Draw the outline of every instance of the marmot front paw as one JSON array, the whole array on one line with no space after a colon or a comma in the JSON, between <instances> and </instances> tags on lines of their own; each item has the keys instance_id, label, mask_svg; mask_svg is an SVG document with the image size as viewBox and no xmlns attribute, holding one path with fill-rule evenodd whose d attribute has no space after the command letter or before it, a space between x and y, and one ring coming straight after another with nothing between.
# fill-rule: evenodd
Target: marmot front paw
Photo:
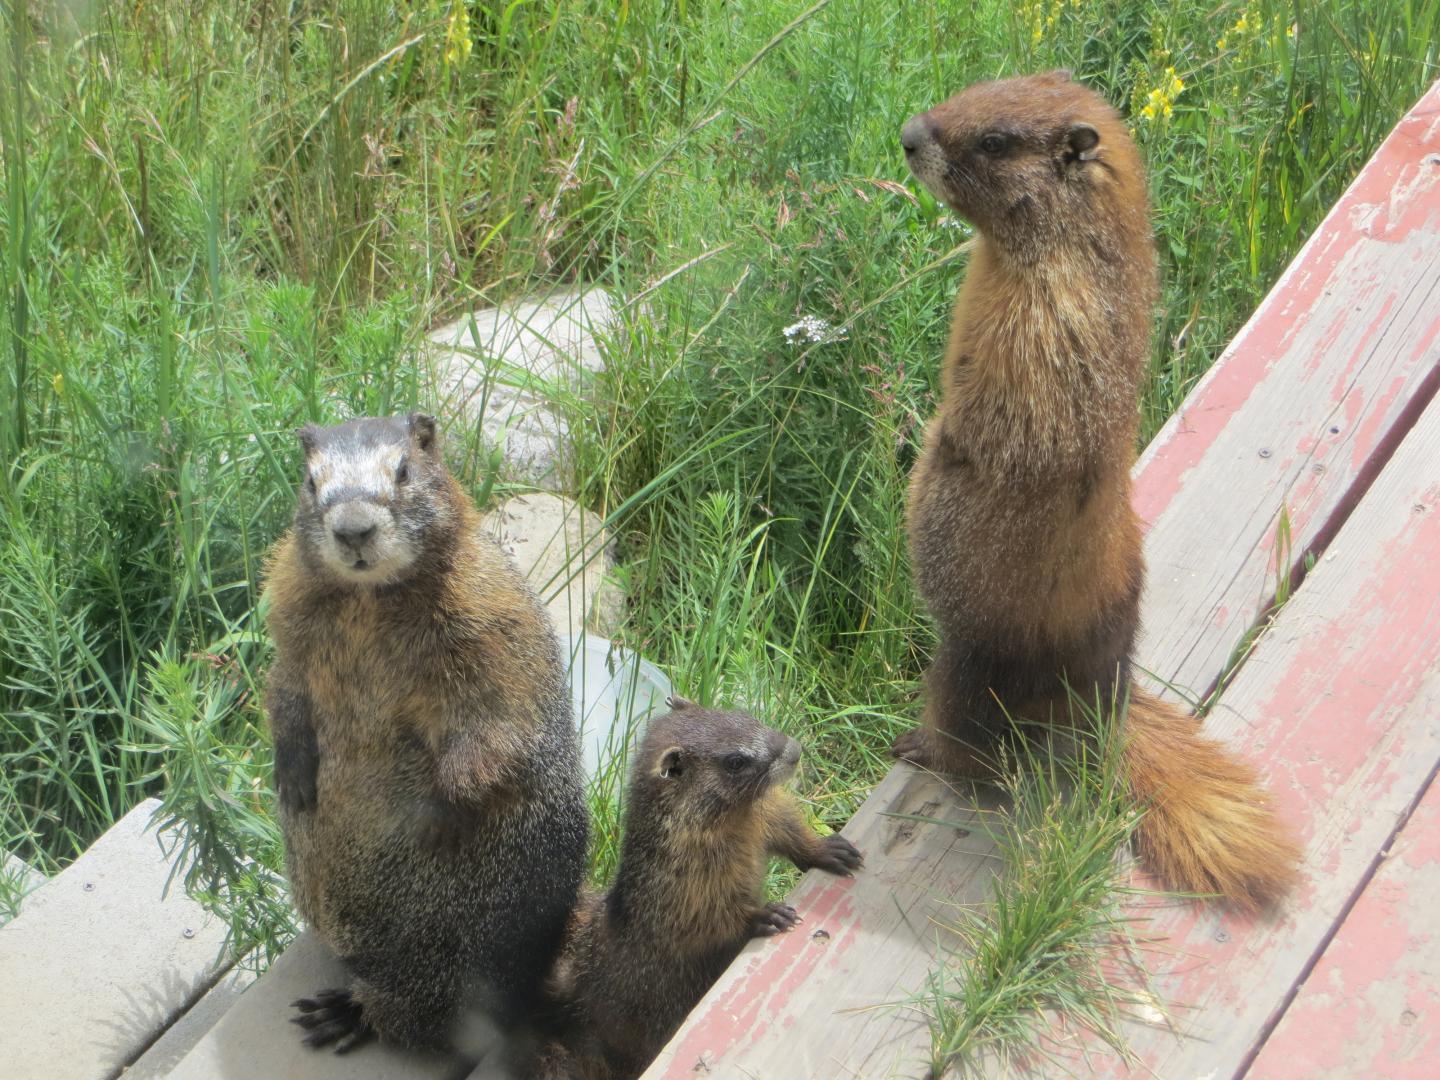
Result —
<instances>
[{"instance_id":1,"label":"marmot front paw","mask_svg":"<svg viewBox=\"0 0 1440 1080\"><path fill-rule=\"evenodd\" d=\"M896 759L909 762L923 768L931 768L932 757L926 730L921 727L916 727L898 737L891 746L891 753Z\"/></svg>"},{"instance_id":2,"label":"marmot front paw","mask_svg":"<svg viewBox=\"0 0 1440 1080\"><path fill-rule=\"evenodd\" d=\"M752 936L771 936L791 930L801 919L794 907L783 903L774 902L768 904L752 917L751 928Z\"/></svg>"},{"instance_id":3,"label":"marmot front paw","mask_svg":"<svg viewBox=\"0 0 1440 1080\"><path fill-rule=\"evenodd\" d=\"M813 867L838 876L850 876L863 865L863 854L849 840L837 833L825 837L821 840L824 850L813 862Z\"/></svg>"},{"instance_id":4,"label":"marmot front paw","mask_svg":"<svg viewBox=\"0 0 1440 1080\"><path fill-rule=\"evenodd\" d=\"M354 1000L349 990L341 989L322 990L312 998L303 998L291 1003L302 1015L291 1018L291 1022L298 1024L310 1033L302 1039L307 1045L318 1048L334 1043L334 1053L344 1054L365 1042L375 1033L363 1016L362 1006Z\"/></svg>"}]
</instances>

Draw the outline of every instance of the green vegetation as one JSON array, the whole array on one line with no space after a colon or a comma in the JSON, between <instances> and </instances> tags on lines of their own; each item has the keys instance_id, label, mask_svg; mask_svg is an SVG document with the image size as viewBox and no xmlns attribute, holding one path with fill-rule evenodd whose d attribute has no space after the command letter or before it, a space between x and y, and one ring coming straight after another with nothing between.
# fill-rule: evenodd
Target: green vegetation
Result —
<instances>
[{"instance_id":1,"label":"green vegetation","mask_svg":"<svg viewBox=\"0 0 1440 1080\"><path fill-rule=\"evenodd\" d=\"M965 234L907 175L895 139L903 119L974 79L1066 65L1127 112L1149 163L1166 285L1144 414L1148 438L1215 357L1381 139L1440 70L1440 0L1260 0L1199 6L1171 0L821 1L413 0L60 4L0 0L0 513L0 845L53 872L140 798L157 793L184 823L196 859L190 882L231 913L240 943L278 944L288 932L259 693L267 654L256 607L262 556L290 513L297 424L426 404L428 393L413 358L425 331L445 315L562 283L595 282L631 299L592 397L570 402L578 497L616 529L632 604L624 640L668 668L683 693L751 708L807 743L804 789L820 820L843 822L885 767L888 741L914 719L917 678L933 640L909 584L902 530L905 479L932 396ZM473 431L450 429L447 442L462 479L483 494L507 490ZM613 808L602 798L598 873L613 859ZM831 327L807 344L783 332L807 315Z\"/></svg>"},{"instance_id":2,"label":"green vegetation","mask_svg":"<svg viewBox=\"0 0 1440 1080\"><path fill-rule=\"evenodd\" d=\"M1076 1031L1122 1055L1129 1054L1120 1026L1126 1016L1159 1014L1121 906L1130 893L1126 848L1141 817L1120 765L1125 701L1087 701L1073 695L1066 726L1095 734L1074 741L1071 752L1043 756L1023 741L1005 768L1004 799L987 822L999 859L992 903L958 910L948 929L957 937L964 962L938 964L917 1004L932 1018L932 1076L1001 1074L1010 1075L1034 1069L1037 1075L1075 1072ZM1052 1044L1050 1020L1061 1015L1071 1037L1063 1048Z\"/></svg>"}]
</instances>

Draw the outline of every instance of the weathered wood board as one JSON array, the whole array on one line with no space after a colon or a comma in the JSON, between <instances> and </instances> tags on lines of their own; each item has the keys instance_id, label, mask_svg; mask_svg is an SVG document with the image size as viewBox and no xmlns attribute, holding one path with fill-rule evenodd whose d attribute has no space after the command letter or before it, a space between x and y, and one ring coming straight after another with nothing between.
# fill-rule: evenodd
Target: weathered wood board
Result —
<instances>
[{"instance_id":1,"label":"weathered wood board","mask_svg":"<svg viewBox=\"0 0 1440 1080\"><path fill-rule=\"evenodd\" d=\"M26 897L21 914L0 930L0 1073L11 1080L110 1077L132 1062L223 974L225 966L219 959L227 929L186 896L178 882L165 893L171 867L149 825L159 803L149 799L128 813L67 869Z\"/></svg>"},{"instance_id":2,"label":"weathered wood board","mask_svg":"<svg viewBox=\"0 0 1440 1080\"><path fill-rule=\"evenodd\" d=\"M1277 526L1283 508L1288 514L1290 537L1286 571L1337 528L1370 478L1440 383L1440 87L1438 82L1395 128L1231 344L1145 451L1135 470L1134 506L1148 526L1145 624L1136 659L1160 679L1199 695L1207 689L1276 591Z\"/></svg>"},{"instance_id":3,"label":"weathered wood board","mask_svg":"<svg viewBox=\"0 0 1440 1080\"><path fill-rule=\"evenodd\" d=\"M457 1080L468 1072L464 1066L436 1055L407 1052L372 1042L344 1056L302 1046L303 1031L289 1022L292 1001L326 988L345 986L350 979L338 959L312 935L303 932L260 980L250 987L169 1074L172 1080L316 1080Z\"/></svg>"},{"instance_id":4,"label":"weathered wood board","mask_svg":"<svg viewBox=\"0 0 1440 1080\"><path fill-rule=\"evenodd\" d=\"M1148 959L1158 997L1171 1008L1180 1034L1136 1026L1131 1041L1145 1063L1133 1076L1236 1076L1276 1018L1290 989L1323 949L1335 924L1367 881L1379 853L1432 777L1440 752L1440 538L1440 402L1423 415L1296 594L1283 609L1206 723L1209 730L1237 747L1265 773L1283 816L1297 824L1306 848L1302 882L1272 922L1225 914L1215 906L1159 906L1144 933L1160 942Z\"/></svg>"},{"instance_id":5,"label":"weathered wood board","mask_svg":"<svg viewBox=\"0 0 1440 1080\"><path fill-rule=\"evenodd\" d=\"M1422 800L1392 844L1387 855L1247 1073L1263 1080L1308 1080L1315 1077L1384 1077L1388 1080L1428 1080L1440 1073L1440 785L1432 781Z\"/></svg>"},{"instance_id":6,"label":"weathered wood board","mask_svg":"<svg viewBox=\"0 0 1440 1080\"><path fill-rule=\"evenodd\" d=\"M893 769L843 831L867 857L867 865L853 879L837 878L811 870L788 898L805 920L791 933L750 943L644 1076L652 1080L708 1074L786 1080L804 1077L880 1077L922 1074L930 1063L930 1034L925 1015L913 1002L941 957L953 949L956 907L988 900L996 861L987 817L993 812L994 798L965 786L955 792L940 779L903 764Z\"/></svg>"}]
</instances>

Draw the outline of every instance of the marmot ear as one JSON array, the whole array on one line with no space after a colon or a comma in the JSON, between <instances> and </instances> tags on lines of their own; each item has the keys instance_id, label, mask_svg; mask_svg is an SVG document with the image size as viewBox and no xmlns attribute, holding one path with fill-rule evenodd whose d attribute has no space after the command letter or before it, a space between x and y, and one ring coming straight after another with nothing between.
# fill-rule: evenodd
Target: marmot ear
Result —
<instances>
[{"instance_id":1,"label":"marmot ear","mask_svg":"<svg viewBox=\"0 0 1440 1080\"><path fill-rule=\"evenodd\" d=\"M655 771L657 776L667 779L677 777L683 773L683 751L681 747L673 746L666 750L660 759Z\"/></svg>"},{"instance_id":2,"label":"marmot ear","mask_svg":"<svg viewBox=\"0 0 1440 1080\"><path fill-rule=\"evenodd\" d=\"M696 707L695 703L679 695L673 694L667 698L667 705L671 711L677 712Z\"/></svg>"},{"instance_id":3,"label":"marmot ear","mask_svg":"<svg viewBox=\"0 0 1440 1080\"><path fill-rule=\"evenodd\" d=\"M316 447L319 430L314 424L307 424L296 430L295 434L301 444L307 458L312 454Z\"/></svg>"},{"instance_id":4,"label":"marmot ear","mask_svg":"<svg viewBox=\"0 0 1440 1080\"><path fill-rule=\"evenodd\" d=\"M1100 142L1100 134L1094 126L1084 122L1076 122L1071 125L1065 134L1064 147L1064 157L1067 163L1078 161L1084 162L1094 160L1098 155L1098 149Z\"/></svg>"},{"instance_id":5,"label":"marmot ear","mask_svg":"<svg viewBox=\"0 0 1440 1080\"><path fill-rule=\"evenodd\" d=\"M410 414L408 418L409 429L419 448L423 451L429 451L434 444L436 435L436 421L434 416L417 411Z\"/></svg>"},{"instance_id":6,"label":"marmot ear","mask_svg":"<svg viewBox=\"0 0 1440 1080\"><path fill-rule=\"evenodd\" d=\"M1045 73L1043 77L1050 82L1060 83L1072 81L1073 71L1068 68L1058 68Z\"/></svg>"}]
</instances>

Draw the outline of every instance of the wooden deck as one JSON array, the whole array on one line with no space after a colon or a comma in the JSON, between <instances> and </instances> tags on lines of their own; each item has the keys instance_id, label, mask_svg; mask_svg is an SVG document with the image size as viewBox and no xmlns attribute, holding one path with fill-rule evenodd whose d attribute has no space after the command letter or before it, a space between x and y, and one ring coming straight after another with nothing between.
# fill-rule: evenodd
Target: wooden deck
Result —
<instances>
[{"instance_id":1,"label":"wooden deck","mask_svg":"<svg viewBox=\"0 0 1440 1080\"><path fill-rule=\"evenodd\" d=\"M1304 882L1276 916L1262 922L1191 904L1138 903L1154 987L1171 1018L1169 1024L1134 1024L1128 1034L1140 1061L1133 1069L1093 1051L1063 1063L1070 1073L1160 1077L1440 1076L1440 847L1434 839L1440 801L1431 785L1440 757L1440 325L1440 87L1438 83L1397 127L1222 357L1136 464L1135 505L1146 523L1149 572L1140 660L1157 679L1202 697L1216 685L1236 649L1272 605L1278 581L1287 576L1299 587L1237 671L1205 726L1260 766L1285 815L1298 825L1307 847ZM650 1069L646 1080L704 1075L755 1078L925 1076L930 1065L930 1032L914 1001L949 948L954 905L986 900L995 858L976 822L975 796L897 765L844 831L867 853L867 871L851 881L808 874L790 899L806 919L801 932L749 945Z\"/></svg>"},{"instance_id":2,"label":"wooden deck","mask_svg":"<svg viewBox=\"0 0 1440 1080\"><path fill-rule=\"evenodd\" d=\"M1278 579L1291 578L1294 593L1235 673L1205 725L1257 763L1307 845L1304 883L1276 916L1257 922L1202 905L1137 902L1152 980L1170 1022L1132 1024L1135 1068L1088 1047L1055 1045L1069 1074L1159 1077L1431 1077L1440 1072L1440 785L1432 784L1440 757L1440 209L1440 83L1399 124L1249 322L1136 465L1136 506L1146 522L1150 570L1140 657L1159 682L1204 696L1272 604ZM165 893L174 866L152 832L153 803L143 804L62 874L36 888L0 935L0 1075L7 1077L462 1078L464 1067L372 1045L346 1059L304 1050L286 1023L290 999L339 979L338 962L306 934L257 983L217 958L224 931L175 888ZM982 823L993 795L897 766L844 830L868 856L865 870L853 880L807 874L790 898L806 920L796 932L749 945L645 1076L783 1079L926 1076L930 1063L930 1030L914 1002L956 946L947 928L958 905L985 902L998 861Z\"/></svg>"}]
</instances>

